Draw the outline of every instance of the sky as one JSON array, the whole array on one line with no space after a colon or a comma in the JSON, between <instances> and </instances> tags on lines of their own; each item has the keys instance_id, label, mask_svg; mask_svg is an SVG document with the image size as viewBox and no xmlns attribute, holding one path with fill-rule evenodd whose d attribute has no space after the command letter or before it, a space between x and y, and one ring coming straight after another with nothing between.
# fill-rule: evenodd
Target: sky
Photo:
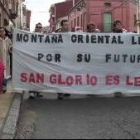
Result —
<instances>
[{"instance_id":1,"label":"sky","mask_svg":"<svg viewBox=\"0 0 140 140\"><path fill-rule=\"evenodd\" d=\"M49 21L48 23L50 15L49 12L50 6L55 3L64 1L66 0L26 0L25 4L26 4L28 9L32 11L31 24L31 30L33 31L35 27L35 23L36 25L39 21L40 22L44 25L42 26L47 26L49 25Z\"/></svg>"}]
</instances>

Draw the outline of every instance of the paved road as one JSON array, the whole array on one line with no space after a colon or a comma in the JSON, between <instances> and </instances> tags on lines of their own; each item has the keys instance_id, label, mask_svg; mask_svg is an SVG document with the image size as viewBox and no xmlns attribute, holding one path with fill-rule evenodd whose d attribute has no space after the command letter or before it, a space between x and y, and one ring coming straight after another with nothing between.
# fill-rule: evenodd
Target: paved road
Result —
<instances>
[{"instance_id":1,"label":"paved road","mask_svg":"<svg viewBox=\"0 0 140 140\"><path fill-rule=\"evenodd\" d=\"M68 99L61 101L56 100L56 95L47 95L42 99L30 101L25 99L23 103L22 112L21 114L19 126L17 138L30 138L39 139L37 138L45 139L43 138L52 139L92 139L96 138L97 139L117 139L115 138L122 139L132 139L140 138L140 97L124 98L119 99L111 98L105 98L85 97L71 96L72 99Z\"/></svg>"}]
</instances>

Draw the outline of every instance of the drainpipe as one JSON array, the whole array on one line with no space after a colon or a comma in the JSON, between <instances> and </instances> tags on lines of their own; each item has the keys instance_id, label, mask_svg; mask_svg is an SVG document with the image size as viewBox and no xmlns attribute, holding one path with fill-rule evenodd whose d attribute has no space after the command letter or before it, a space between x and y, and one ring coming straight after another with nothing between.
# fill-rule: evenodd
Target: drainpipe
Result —
<instances>
[{"instance_id":1,"label":"drainpipe","mask_svg":"<svg viewBox=\"0 0 140 140\"><path fill-rule=\"evenodd\" d=\"M21 3L20 6L20 27L22 30L23 26L23 3Z\"/></svg>"},{"instance_id":2,"label":"drainpipe","mask_svg":"<svg viewBox=\"0 0 140 140\"><path fill-rule=\"evenodd\" d=\"M130 0L126 1L126 18L127 20L126 25L129 30L130 30L130 25L129 27L130 23L130 10L129 12L130 6L130 1L128 1Z\"/></svg>"},{"instance_id":3,"label":"drainpipe","mask_svg":"<svg viewBox=\"0 0 140 140\"><path fill-rule=\"evenodd\" d=\"M73 0L73 8L75 6L75 2L77 1Z\"/></svg>"},{"instance_id":4,"label":"drainpipe","mask_svg":"<svg viewBox=\"0 0 140 140\"><path fill-rule=\"evenodd\" d=\"M137 13L137 19L139 22L140 18L140 0L138 0ZM140 26L139 23L137 29L138 33L140 33Z\"/></svg>"}]
</instances>

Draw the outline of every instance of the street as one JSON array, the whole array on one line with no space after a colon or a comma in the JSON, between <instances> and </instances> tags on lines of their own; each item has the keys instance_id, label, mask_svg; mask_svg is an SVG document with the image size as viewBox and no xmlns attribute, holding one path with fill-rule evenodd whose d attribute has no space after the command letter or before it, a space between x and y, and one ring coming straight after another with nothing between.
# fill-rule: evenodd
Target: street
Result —
<instances>
[{"instance_id":1,"label":"street","mask_svg":"<svg viewBox=\"0 0 140 140\"><path fill-rule=\"evenodd\" d=\"M54 94L46 94L43 99L28 100L28 95L26 94L23 101L21 113L17 130L16 140L17 138L21 139L25 138L34 139L136 139L140 138L140 97L115 98L94 97L80 96L73 95L70 99L66 99L61 101L55 99L58 97Z\"/></svg>"},{"instance_id":2,"label":"street","mask_svg":"<svg viewBox=\"0 0 140 140\"><path fill-rule=\"evenodd\" d=\"M0 0L0 139L140 139L140 47L140 0L40 0L39 2L36 0Z\"/></svg>"}]
</instances>

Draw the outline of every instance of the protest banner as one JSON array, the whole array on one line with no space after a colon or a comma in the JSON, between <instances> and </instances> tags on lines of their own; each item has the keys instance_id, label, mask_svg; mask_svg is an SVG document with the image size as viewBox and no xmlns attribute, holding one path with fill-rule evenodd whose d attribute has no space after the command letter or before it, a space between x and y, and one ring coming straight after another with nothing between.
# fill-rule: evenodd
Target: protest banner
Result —
<instances>
[{"instance_id":1,"label":"protest banner","mask_svg":"<svg viewBox=\"0 0 140 140\"><path fill-rule=\"evenodd\" d=\"M52 91L55 93L87 94L110 94L115 92L132 93L140 93L140 35L131 33L125 34L93 34L81 33L83 34L75 33L70 33L46 34L48 35L42 34L31 33L27 32L18 30L14 30L14 38L13 61L13 84L15 90L48 91Z\"/></svg>"}]
</instances>

